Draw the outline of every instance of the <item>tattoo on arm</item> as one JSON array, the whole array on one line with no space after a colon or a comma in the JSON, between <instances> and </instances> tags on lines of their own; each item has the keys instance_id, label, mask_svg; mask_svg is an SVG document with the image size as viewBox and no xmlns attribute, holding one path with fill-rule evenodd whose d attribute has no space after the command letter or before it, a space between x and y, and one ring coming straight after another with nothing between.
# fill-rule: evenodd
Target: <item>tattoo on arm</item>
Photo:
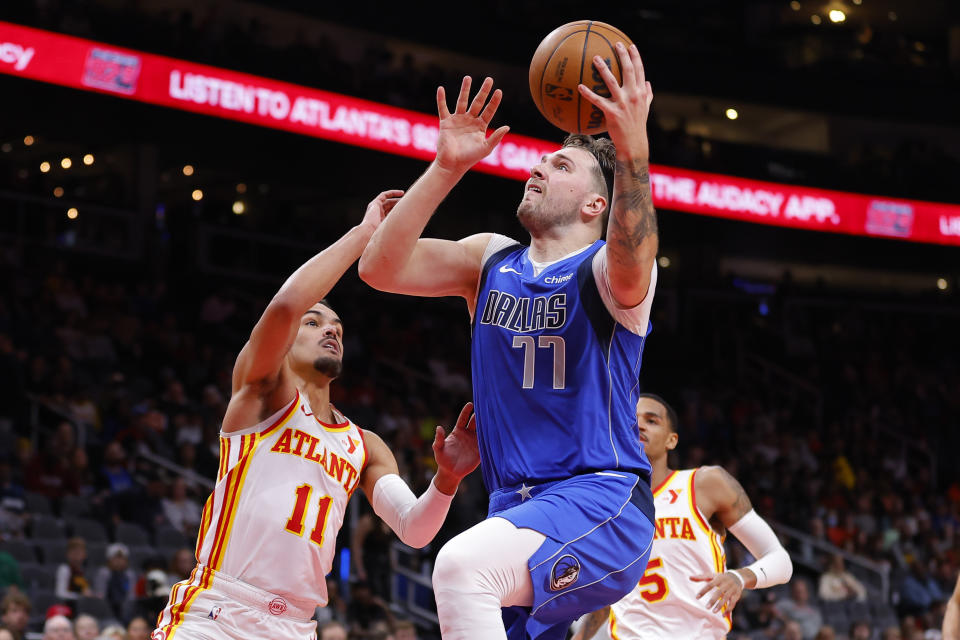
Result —
<instances>
[{"instance_id":1,"label":"tattoo on arm","mask_svg":"<svg viewBox=\"0 0 960 640\"><path fill-rule=\"evenodd\" d=\"M588 615L583 627L582 640L590 640L600 628L604 626L609 618L610 610L609 606L602 609L595 611Z\"/></svg>"},{"instance_id":2,"label":"tattoo on arm","mask_svg":"<svg viewBox=\"0 0 960 640\"><path fill-rule=\"evenodd\" d=\"M742 486L731 474L721 467L722 480L726 486L726 489L734 494L734 498L727 509L731 520L734 521L738 520L753 508L750 500Z\"/></svg>"},{"instance_id":3,"label":"tattoo on arm","mask_svg":"<svg viewBox=\"0 0 960 640\"><path fill-rule=\"evenodd\" d=\"M637 249L648 237L656 236L658 232L655 210L653 206L649 173L649 163L645 160L631 160L626 162L617 161L615 169L615 181L610 223L611 229L609 251L613 252L616 259L622 263L638 263Z\"/></svg>"}]
</instances>

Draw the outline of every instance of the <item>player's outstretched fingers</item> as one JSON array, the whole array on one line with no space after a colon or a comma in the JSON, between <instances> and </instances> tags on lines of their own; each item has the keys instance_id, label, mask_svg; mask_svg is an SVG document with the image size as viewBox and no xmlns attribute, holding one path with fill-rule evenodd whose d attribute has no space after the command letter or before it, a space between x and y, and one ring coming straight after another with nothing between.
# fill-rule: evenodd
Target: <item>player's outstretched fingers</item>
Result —
<instances>
[{"instance_id":1,"label":"player's outstretched fingers","mask_svg":"<svg viewBox=\"0 0 960 640\"><path fill-rule=\"evenodd\" d=\"M483 81L479 90L470 105L468 113L474 116L479 116L489 95L493 85L493 79L488 76Z\"/></svg>"},{"instance_id":2,"label":"player's outstretched fingers","mask_svg":"<svg viewBox=\"0 0 960 640\"><path fill-rule=\"evenodd\" d=\"M489 125L499 106L502 100L502 91L498 89L493 92L493 94L480 115L481 120L487 125Z\"/></svg>"},{"instance_id":3,"label":"player's outstretched fingers","mask_svg":"<svg viewBox=\"0 0 960 640\"><path fill-rule=\"evenodd\" d=\"M438 113L441 120L448 118L451 115L446 102L445 89L443 86L439 86L437 90L437 97Z\"/></svg>"},{"instance_id":4,"label":"player's outstretched fingers","mask_svg":"<svg viewBox=\"0 0 960 640\"><path fill-rule=\"evenodd\" d=\"M635 44L631 44L628 51L629 58L634 69L637 86L643 86L646 84L645 71L637 46Z\"/></svg>"},{"instance_id":5,"label":"player's outstretched fingers","mask_svg":"<svg viewBox=\"0 0 960 640\"><path fill-rule=\"evenodd\" d=\"M622 94L623 87L619 84L605 60L597 54L593 59L594 66L603 80L610 93L611 99L615 101L619 100ZM623 75L626 76L626 69L623 69Z\"/></svg>"},{"instance_id":6,"label":"player's outstretched fingers","mask_svg":"<svg viewBox=\"0 0 960 640\"><path fill-rule=\"evenodd\" d=\"M457 102L455 113L466 113L472 79L470 75L464 76Z\"/></svg>"}]
</instances>

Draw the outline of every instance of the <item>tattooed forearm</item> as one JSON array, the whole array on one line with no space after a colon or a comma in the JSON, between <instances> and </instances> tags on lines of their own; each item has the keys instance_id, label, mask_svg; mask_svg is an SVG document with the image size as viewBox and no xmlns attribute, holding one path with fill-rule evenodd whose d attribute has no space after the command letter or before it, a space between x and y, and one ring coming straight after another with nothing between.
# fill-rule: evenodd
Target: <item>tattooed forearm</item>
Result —
<instances>
[{"instance_id":1,"label":"tattooed forearm","mask_svg":"<svg viewBox=\"0 0 960 640\"><path fill-rule=\"evenodd\" d=\"M730 513L732 518L736 520L745 515L753 508L750 500L742 486L729 472L721 468L723 479L727 486L727 490L733 494L733 498L729 508Z\"/></svg>"},{"instance_id":2,"label":"tattooed forearm","mask_svg":"<svg viewBox=\"0 0 960 640\"><path fill-rule=\"evenodd\" d=\"M635 261L641 256L634 255L645 239L658 234L656 215L652 200L649 172L649 164L645 159L616 162L614 189L609 238L612 251L622 255L617 256L622 262Z\"/></svg>"},{"instance_id":3,"label":"tattooed forearm","mask_svg":"<svg viewBox=\"0 0 960 640\"><path fill-rule=\"evenodd\" d=\"M578 635L583 640L590 640L600 628L604 626L609 618L610 610L609 606L589 614L582 627L582 632Z\"/></svg>"}]
</instances>

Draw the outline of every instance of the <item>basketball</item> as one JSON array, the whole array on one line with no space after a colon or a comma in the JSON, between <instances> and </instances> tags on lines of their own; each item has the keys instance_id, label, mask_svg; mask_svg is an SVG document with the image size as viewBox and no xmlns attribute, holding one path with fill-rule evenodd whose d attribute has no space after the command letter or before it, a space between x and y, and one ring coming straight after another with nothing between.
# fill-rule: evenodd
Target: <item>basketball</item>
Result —
<instances>
[{"instance_id":1,"label":"basketball","mask_svg":"<svg viewBox=\"0 0 960 640\"><path fill-rule=\"evenodd\" d=\"M622 31L606 23L588 20L581 20L565 24L553 30L540 43L531 60L529 71L529 85L534 102L541 113L549 122L568 133L597 134L607 131L603 112L583 98L577 90L578 84L583 84L599 95L610 96L609 91L593 63L593 57L598 54L606 61L618 83L622 83L620 63L614 47L618 41L628 47L633 43Z\"/></svg>"}]
</instances>

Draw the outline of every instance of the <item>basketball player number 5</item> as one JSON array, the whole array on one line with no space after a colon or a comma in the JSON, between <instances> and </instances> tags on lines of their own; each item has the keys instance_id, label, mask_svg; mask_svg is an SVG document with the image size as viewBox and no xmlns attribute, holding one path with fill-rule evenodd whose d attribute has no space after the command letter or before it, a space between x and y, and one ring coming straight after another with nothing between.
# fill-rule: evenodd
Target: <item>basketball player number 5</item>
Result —
<instances>
[{"instance_id":1,"label":"basketball player number 5","mask_svg":"<svg viewBox=\"0 0 960 640\"><path fill-rule=\"evenodd\" d=\"M513 336L512 348L523 348L524 361L522 389L532 389L534 385L536 348L553 349L553 389L565 389L565 340L559 336L542 336L536 341L533 336Z\"/></svg>"},{"instance_id":2,"label":"basketball player number 5","mask_svg":"<svg viewBox=\"0 0 960 640\"><path fill-rule=\"evenodd\" d=\"M310 484L303 484L296 488L296 503L292 514L284 529L299 536L303 534L307 508L313 488ZM332 501L331 495L320 497L319 508L315 525L309 536L310 540L318 545L322 546L323 544L327 518Z\"/></svg>"}]
</instances>

